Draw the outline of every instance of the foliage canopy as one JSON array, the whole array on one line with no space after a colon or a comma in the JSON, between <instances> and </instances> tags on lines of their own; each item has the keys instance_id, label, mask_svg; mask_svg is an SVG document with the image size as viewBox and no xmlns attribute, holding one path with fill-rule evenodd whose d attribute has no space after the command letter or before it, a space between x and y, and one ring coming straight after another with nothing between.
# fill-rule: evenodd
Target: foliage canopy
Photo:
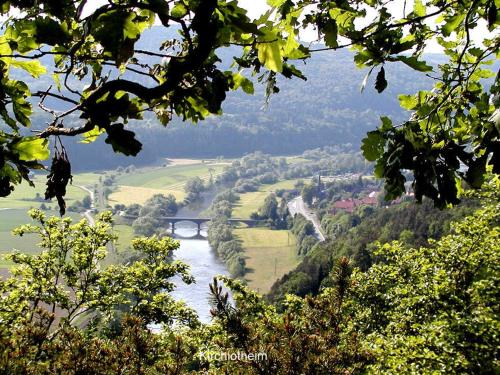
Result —
<instances>
[{"instance_id":1,"label":"foliage canopy","mask_svg":"<svg viewBox=\"0 0 500 375\"><path fill-rule=\"evenodd\" d=\"M200 373L291 374L314 373L342 374L349 373L493 373L498 367L498 320L499 235L498 178L490 185L495 189L482 196L483 208L453 226L452 233L422 248L405 248L398 242L382 245L375 251L381 261L365 272L353 268L346 256L339 258L329 275L330 286L319 291L318 295L305 297L287 296L283 313L238 281L223 277L219 280L232 290L233 304L217 279L211 286L213 320L210 325L199 324L191 311L173 300L169 293L173 287L171 277L178 274L187 282L192 281L183 264L169 262L168 254L178 246L169 239L141 238L132 242L139 258L125 266L112 266L101 270L99 261L106 254L105 245L111 238L108 214L104 214L92 227L84 221L72 225L69 219L47 218L37 210L31 213L36 223L16 229L18 235L34 232L40 236L43 252L37 256L11 255L17 266L12 277L1 281L0 336L0 369L5 373L137 373L159 374ZM259 361L223 361L209 353L266 353ZM163 331L152 334L146 325L151 322L164 322ZM90 324L82 325L77 316L87 314ZM117 311L127 312L128 316L113 321Z\"/></svg>"}]
</instances>

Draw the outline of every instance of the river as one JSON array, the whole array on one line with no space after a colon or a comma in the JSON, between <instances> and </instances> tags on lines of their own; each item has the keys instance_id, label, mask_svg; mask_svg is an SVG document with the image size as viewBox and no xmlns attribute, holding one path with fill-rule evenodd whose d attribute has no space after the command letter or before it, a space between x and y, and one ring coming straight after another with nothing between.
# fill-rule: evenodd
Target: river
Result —
<instances>
[{"instance_id":1,"label":"river","mask_svg":"<svg viewBox=\"0 0 500 375\"><path fill-rule=\"evenodd\" d=\"M186 263L190 266L190 272L194 276L196 283L189 285L184 284L178 277L175 281L177 288L172 294L177 300L183 300L198 313L201 322L208 323L210 320L209 287L215 275L228 275L227 267L217 258L206 239L187 239L184 237L190 237L195 236L197 232L195 224L186 222L176 224L175 234L184 238L179 239L180 243L180 248L174 252L174 259L182 261ZM206 229L202 229L201 234L206 237Z\"/></svg>"}]
</instances>

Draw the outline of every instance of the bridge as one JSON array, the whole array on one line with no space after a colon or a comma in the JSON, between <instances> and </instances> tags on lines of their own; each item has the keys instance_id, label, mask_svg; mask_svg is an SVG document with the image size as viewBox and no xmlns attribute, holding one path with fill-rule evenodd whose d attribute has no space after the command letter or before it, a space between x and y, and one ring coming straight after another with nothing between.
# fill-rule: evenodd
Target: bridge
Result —
<instances>
[{"instance_id":1,"label":"bridge","mask_svg":"<svg viewBox=\"0 0 500 375\"><path fill-rule=\"evenodd\" d=\"M162 221L166 224L169 224L171 229L171 233L175 235L175 224L181 222L185 221L190 222L197 224L197 235L199 236L201 233L201 228L202 224L209 222L213 219L211 218L204 218L182 217L159 217L158 219ZM238 218L229 218L226 222L233 224L240 223L245 224L249 227L254 227L263 220L258 220ZM120 215L127 219L136 219L138 216L126 215Z\"/></svg>"},{"instance_id":2,"label":"bridge","mask_svg":"<svg viewBox=\"0 0 500 375\"><path fill-rule=\"evenodd\" d=\"M162 217L159 219L171 225L171 233L174 234L175 232L175 224L181 222L185 221L192 222L197 224L197 235L200 235L201 231L201 225L212 220L212 218L202 218L180 217ZM249 227L253 227L261 221L257 220L247 219L235 218L231 218L227 220L230 223L240 223L245 224Z\"/></svg>"}]
</instances>

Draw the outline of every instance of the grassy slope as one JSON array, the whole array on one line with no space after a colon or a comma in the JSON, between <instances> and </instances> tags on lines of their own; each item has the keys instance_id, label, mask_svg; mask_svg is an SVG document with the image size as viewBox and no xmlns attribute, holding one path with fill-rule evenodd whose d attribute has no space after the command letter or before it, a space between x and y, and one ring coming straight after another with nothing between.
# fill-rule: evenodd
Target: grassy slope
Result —
<instances>
[{"instance_id":1,"label":"grassy slope","mask_svg":"<svg viewBox=\"0 0 500 375\"><path fill-rule=\"evenodd\" d=\"M32 207L39 208L42 202L36 201L35 198L37 193L43 198L46 187L46 177L43 175L37 175L33 180L35 184L35 187L31 187L24 181L19 185L17 185L14 191L8 197L0 199L0 208L13 208L27 210ZM75 175L73 179L73 185L68 185L67 194L67 206L69 206L76 200L80 200L88 194L85 191L79 188L78 185L91 186L98 180L99 175L95 174L88 173L80 175ZM56 202L51 202L53 203L42 201L47 205L56 208L57 204Z\"/></svg>"},{"instance_id":2,"label":"grassy slope","mask_svg":"<svg viewBox=\"0 0 500 375\"><path fill-rule=\"evenodd\" d=\"M133 230L131 226L125 225L115 225L114 227L114 231L118 238L115 245L116 248L118 253L121 253L128 249L133 238L136 237Z\"/></svg>"},{"instance_id":3,"label":"grassy slope","mask_svg":"<svg viewBox=\"0 0 500 375\"><path fill-rule=\"evenodd\" d=\"M281 277L295 267L299 263L299 259L296 253L295 242L295 238L289 231L283 230L272 230L265 228L243 228L234 230L234 232L243 243L248 271L245 276L245 278L251 288L261 293L265 293L269 291L274 281Z\"/></svg>"},{"instance_id":4,"label":"grassy slope","mask_svg":"<svg viewBox=\"0 0 500 375\"><path fill-rule=\"evenodd\" d=\"M184 188L185 183L191 178L198 176L204 180L208 180L210 175L209 169L213 169L213 174L215 175L221 172L224 166L220 164L204 163L196 163L198 164L186 165L170 166L159 168L146 168L121 176L117 179L118 191L109 196L110 205L120 203L128 205L135 203L143 204L148 199L155 194L173 194L179 201L185 197Z\"/></svg>"}]
</instances>

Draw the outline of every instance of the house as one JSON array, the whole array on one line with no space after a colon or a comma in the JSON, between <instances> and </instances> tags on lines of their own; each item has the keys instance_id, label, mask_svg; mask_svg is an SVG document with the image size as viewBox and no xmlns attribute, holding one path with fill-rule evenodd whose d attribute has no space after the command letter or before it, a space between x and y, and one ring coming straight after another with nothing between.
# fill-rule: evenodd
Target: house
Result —
<instances>
[{"instance_id":1,"label":"house","mask_svg":"<svg viewBox=\"0 0 500 375\"><path fill-rule=\"evenodd\" d=\"M377 205L378 201L379 200L375 197L373 197L367 196L369 197L365 197L360 200L360 205L366 205L373 206Z\"/></svg>"},{"instance_id":2,"label":"house","mask_svg":"<svg viewBox=\"0 0 500 375\"><path fill-rule=\"evenodd\" d=\"M343 212L352 213L356 207L356 201L353 199L345 199L347 200L342 200L334 202L332 209L332 214L336 214L339 212Z\"/></svg>"},{"instance_id":3,"label":"house","mask_svg":"<svg viewBox=\"0 0 500 375\"><path fill-rule=\"evenodd\" d=\"M368 196L361 199L345 199L334 202L331 212L336 215L339 212L343 212L352 213L356 207L365 206L375 206L379 203L377 198L378 192L372 192Z\"/></svg>"}]
</instances>

